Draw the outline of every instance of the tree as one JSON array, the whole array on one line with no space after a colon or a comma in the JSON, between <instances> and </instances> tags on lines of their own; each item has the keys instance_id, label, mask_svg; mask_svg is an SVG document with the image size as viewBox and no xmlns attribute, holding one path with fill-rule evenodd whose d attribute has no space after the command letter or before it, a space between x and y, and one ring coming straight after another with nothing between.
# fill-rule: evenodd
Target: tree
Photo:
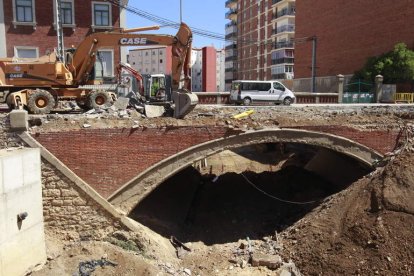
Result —
<instances>
[{"instance_id":1,"label":"tree","mask_svg":"<svg viewBox=\"0 0 414 276\"><path fill-rule=\"evenodd\" d=\"M351 82L361 80L369 82L373 82L375 80L375 76L381 74L384 78L384 83L392 83L392 84L410 81L414 81L414 51L408 49L406 44L402 43L399 43L394 46L394 50L376 57L370 57L362 69L354 73Z\"/></svg>"}]
</instances>

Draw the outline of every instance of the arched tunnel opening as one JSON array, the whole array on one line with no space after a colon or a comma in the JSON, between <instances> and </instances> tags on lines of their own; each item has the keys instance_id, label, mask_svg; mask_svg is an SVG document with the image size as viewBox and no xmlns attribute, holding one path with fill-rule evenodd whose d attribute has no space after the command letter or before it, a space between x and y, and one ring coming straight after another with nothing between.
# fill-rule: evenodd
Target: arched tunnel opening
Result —
<instances>
[{"instance_id":1,"label":"arched tunnel opening","mask_svg":"<svg viewBox=\"0 0 414 276\"><path fill-rule=\"evenodd\" d=\"M328 149L305 144L289 143L268 143L243 147L230 151L224 151L196 163L166 180L138 204L131 212L129 216L158 233L167 238L174 236L184 242L195 242L200 241L207 245L235 242L244 238L257 239L282 231L300 219L330 196L343 190L360 178L372 171L371 167L356 159Z\"/></svg>"}]
</instances>

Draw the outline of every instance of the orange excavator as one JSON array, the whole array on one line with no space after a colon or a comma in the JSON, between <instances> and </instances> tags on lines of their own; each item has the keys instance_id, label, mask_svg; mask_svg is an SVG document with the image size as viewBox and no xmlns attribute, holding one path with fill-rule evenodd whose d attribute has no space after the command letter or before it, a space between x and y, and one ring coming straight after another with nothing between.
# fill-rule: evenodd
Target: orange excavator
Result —
<instances>
[{"instance_id":1,"label":"orange excavator","mask_svg":"<svg viewBox=\"0 0 414 276\"><path fill-rule=\"evenodd\" d=\"M140 33L139 32L159 29L158 26L130 29L122 29L114 31L94 33L86 37L75 49L66 51L66 62L59 61L54 54L44 56L36 60L22 59L22 60L10 58L0 59L0 102L4 102L11 108L26 108L30 113L39 114L49 113L61 101L75 100L80 107L86 109L110 106L116 99L115 93L102 90L85 89L81 86L100 83L93 79L94 66L97 58L97 53L100 48L119 46L140 46L163 45L172 46L172 100L174 104L174 117L181 118L193 110L198 102L197 96L190 92L190 79L189 75L192 39L192 33L190 28L182 22L176 36Z\"/></svg>"}]
</instances>

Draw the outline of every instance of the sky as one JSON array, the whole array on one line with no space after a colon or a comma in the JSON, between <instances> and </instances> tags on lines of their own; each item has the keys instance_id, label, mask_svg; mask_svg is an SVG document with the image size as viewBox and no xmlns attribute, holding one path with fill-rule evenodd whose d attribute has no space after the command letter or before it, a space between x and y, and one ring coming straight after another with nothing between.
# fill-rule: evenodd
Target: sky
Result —
<instances>
[{"instance_id":1,"label":"sky","mask_svg":"<svg viewBox=\"0 0 414 276\"><path fill-rule=\"evenodd\" d=\"M225 17L226 9L224 0L182 0L182 12L183 22L192 27L224 35L225 28L225 24L229 22ZM180 20L180 0L129 0L129 6L146 12L178 23ZM153 22L127 11L126 13L127 19L127 27L130 28L158 25L157 23ZM222 48L225 46L225 42L221 40L216 40L202 36L194 35L193 42L193 47L201 47L214 45L217 48ZM170 34L175 34L178 30L168 27L156 31L152 31L149 33Z\"/></svg>"}]
</instances>

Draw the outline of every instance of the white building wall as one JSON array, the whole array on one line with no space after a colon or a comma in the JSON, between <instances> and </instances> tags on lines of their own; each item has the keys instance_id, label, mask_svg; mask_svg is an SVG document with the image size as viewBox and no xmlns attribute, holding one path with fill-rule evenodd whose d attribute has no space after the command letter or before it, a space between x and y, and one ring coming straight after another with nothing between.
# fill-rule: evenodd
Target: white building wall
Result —
<instances>
[{"instance_id":1,"label":"white building wall","mask_svg":"<svg viewBox=\"0 0 414 276\"><path fill-rule=\"evenodd\" d=\"M202 92L202 68L203 64L202 59L202 50L200 49L193 49L192 52L192 66L191 70L192 72L191 76L192 80L191 83L193 92Z\"/></svg>"},{"instance_id":2,"label":"white building wall","mask_svg":"<svg viewBox=\"0 0 414 276\"><path fill-rule=\"evenodd\" d=\"M5 57L7 57L6 42L6 37L4 19L4 10L3 1L5 0L0 0L0 58Z\"/></svg>"},{"instance_id":3,"label":"white building wall","mask_svg":"<svg viewBox=\"0 0 414 276\"><path fill-rule=\"evenodd\" d=\"M0 150L0 275L25 275L29 270L37 265L46 263L45 233L44 235L41 176L41 168L40 153L39 149L27 149L5 150ZM18 220L18 215L27 211L27 217L23 220Z\"/></svg>"},{"instance_id":4,"label":"white building wall","mask_svg":"<svg viewBox=\"0 0 414 276\"><path fill-rule=\"evenodd\" d=\"M217 73L216 78L216 82L217 92L224 92L225 90L225 49L223 49L217 51L216 66L217 67L216 70Z\"/></svg>"},{"instance_id":5,"label":"white building wall","mask_svg":"<svg viewBox=\"0 0 414 276\"><path fill-rule=\"evenodd\" d=\"M142 74L166 74L167 70L166 66L167 58L166 47L160 47L156 48L146 48L130 50L129 55L129 64L135 69Z\"/></svg>"}]
</instances>

